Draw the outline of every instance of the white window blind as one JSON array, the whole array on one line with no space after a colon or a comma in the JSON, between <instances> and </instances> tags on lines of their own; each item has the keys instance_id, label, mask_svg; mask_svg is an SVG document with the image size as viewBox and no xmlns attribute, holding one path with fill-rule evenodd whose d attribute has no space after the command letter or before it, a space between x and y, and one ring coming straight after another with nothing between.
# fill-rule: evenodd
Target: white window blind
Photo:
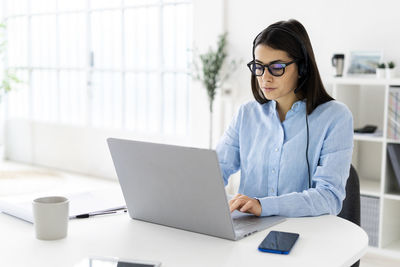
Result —
<instances>
[{"instance_id":1,"label":"white window blind","mask_svg":"<svg viewBox=\"0 0 400 267\"><path fill-rule=\"evenodd\" d=\"M186 135L188 130L189 112L190 77L186 74L191 58L192 30L192 2L185 0L178 1L156 0L26 0L4 0L7 44L6 68L15 70L17 75L22 81L8 97L8 117L20 117L32 120L66 124L118 129L159 134Z\"/></svg>"}]
</instances>

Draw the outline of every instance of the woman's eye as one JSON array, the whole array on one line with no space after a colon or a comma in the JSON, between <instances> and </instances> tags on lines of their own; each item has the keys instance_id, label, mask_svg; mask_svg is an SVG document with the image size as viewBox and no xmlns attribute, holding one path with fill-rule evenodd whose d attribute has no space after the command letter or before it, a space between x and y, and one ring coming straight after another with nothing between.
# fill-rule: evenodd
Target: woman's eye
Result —
<instances>
[{"instance_id":1,"label":"woman's eye","mask_svg":"<svg viewBox=\"0 0 400 267\"><path fill-rule=\"evenodd\" d=\"M272 68L270 69L278 70L282 69L285 67L281 64L274 64L270 66Z\"/></svg>"}]
</instances>

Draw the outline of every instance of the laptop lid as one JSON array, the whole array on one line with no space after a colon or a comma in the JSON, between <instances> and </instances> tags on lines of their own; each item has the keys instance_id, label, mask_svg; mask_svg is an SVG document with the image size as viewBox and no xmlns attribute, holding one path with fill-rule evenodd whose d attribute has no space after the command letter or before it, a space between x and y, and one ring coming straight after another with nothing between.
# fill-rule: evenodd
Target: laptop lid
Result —
<instances>
[{"instance_id":1,"label":"laptop lid","mask_svg":"<svg viewBox=\"0 0 400 267\"><path fill-rule=\"evenodd\" d=\"M176 146L110 138L107 140L117 174L128 209L131 218L191 231L233 240L236 239L233 227L226 195L216 153L212 150Z\"/></svg>"}]
</instances>

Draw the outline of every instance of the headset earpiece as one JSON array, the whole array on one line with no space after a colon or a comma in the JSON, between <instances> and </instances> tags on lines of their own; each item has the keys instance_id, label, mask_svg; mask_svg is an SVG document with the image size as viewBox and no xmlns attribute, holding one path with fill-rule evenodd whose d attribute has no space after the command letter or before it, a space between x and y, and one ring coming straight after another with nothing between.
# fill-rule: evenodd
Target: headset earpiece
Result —
<instances>
[{"instance_id":1,"label":"headset earpiece","mask_svg":"<svg viewBox=\"0 0 400 267\"><path fill-rule=\"evenodd\" d=\"M300 62L296 65L298 65L298 71L300 78L302 78L306 76L307 75L307 71L305 66L304 66L303 62Z\"/></svg>"}]
</instances>

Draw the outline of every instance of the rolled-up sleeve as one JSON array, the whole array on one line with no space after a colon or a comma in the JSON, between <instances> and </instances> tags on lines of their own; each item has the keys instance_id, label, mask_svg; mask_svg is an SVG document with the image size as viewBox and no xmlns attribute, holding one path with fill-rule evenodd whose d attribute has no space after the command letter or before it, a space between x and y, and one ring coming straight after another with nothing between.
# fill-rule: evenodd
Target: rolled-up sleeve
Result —
<instances>
[{"instance_id":1,"label":"rolled-up sleeve","mask_svg":"<svg viewBox=\"0 0 400 267\"><path fill-rule=\"evenodd\" d=\"M341 210L343 201L345 197L345 187L349 173L352 156L353 146L353 119L351 113L346 107L333 116L335 116L327 130L319 156L318 164L314 170L312 177L312 188L299 192L294 192L277 196L272 196L259 198L262 208L262 212L261 216L280 215L290 217L315 216L325 214L338 214Z\"/></svg>"}]
</instances>

